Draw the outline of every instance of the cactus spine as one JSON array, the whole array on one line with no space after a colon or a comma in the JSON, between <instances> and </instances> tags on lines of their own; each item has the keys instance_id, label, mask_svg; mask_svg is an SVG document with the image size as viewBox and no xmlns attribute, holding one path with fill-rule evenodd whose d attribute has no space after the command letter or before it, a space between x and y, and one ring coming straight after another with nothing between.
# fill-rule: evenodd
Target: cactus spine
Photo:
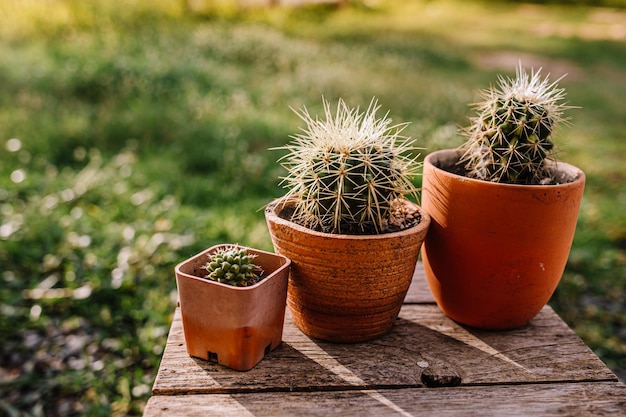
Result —
<instances>
[{"instance_id":1,"label":"cactus spine","mask_svg":"<svg viewBox=\"0 0 626 417\"><path fill-rule=\"evenodd\" d=\"M530 184L551 183L551 179L543 161L552 155L554 146L552 140L553 129L560 123L565 121L562 116L563 110L569 108L562 103L566 92L556 85L563 77L552 83L547 79L540 76L541 69L527 73L520 64L516 71L515 79L498 76L499 86L483 90L483 100L475 105L477 116L471 119L472 123L464 132L468 138L465 144L466 151L459 163L463 165L469 177L488 181L515 184Z\"/></svg>"},{"instance_id":2,"label":"cactus spine","mask_svg":"<svg viewBox=\"0 0 626 417\"><path fill-rule=\"evenodd\" d=\"M209 273L204 278L233 286L244 287L253 285L261 280L262 269L251 261L257 256L253 254L248 254L246 250L236 245L218 249L215 253L209 255L209 262L202 267Z\"/></svg>"},{"instance_id":3,"label":"cactus spine","mask_svg":"<svg viewBox=\"0 0 626 417\"><path fill-rule=\"evenodd\" d=\"M325 121L310 115L306 108L295 112L306 124L301 133L293 136L291 144L277 149L286 149L289 153L279 160L289 173L282 182L289 190L285 198L295 200L295 209L292 220L307 227L329 233L383 233L404 196L409 195L416 197L416 190L411 181L419 166L414 157L409 156L414 140L400 135L408 123L392 125L387 113L383 118L377 118L376 113L380 107L374 98L365 112L349 108L343 100L339 99L335 114L331 110L330 103L323 98Z\"/></svg>"}]
</instances>

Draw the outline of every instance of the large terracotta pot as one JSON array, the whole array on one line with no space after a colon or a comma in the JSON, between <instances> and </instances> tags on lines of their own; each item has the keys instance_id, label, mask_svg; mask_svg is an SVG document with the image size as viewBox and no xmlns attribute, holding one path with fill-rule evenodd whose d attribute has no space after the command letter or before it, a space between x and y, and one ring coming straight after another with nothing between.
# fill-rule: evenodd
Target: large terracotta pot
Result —
<instances>
[{"instance_id":1,"label":"large terracotta pot","mask_svg":"<svg viewBox=\"0 0 626 417\"><path fill-rule=\"evenodd\" d=\"M281 343L285 311L289 269L291 261L283 256L271 253L243 247L250 253L257 255L254 262L262 268L266 277L256 284L248 287L236 287L200 278L203 274L200 269L208 260L207 254L211 254L228 245L218 245L210 248L176 266L175 270L185 339L188 352L191 356L216 362L233 369L243 371L251 369L263 358L266 353L276 348Z\"/></svg>"},{"instance_id":2,"label":"large terracotta pot","mask_svg":"<svg viewBox=\"0 0 626 417\"><path fill-rule=\"evenodd\" d=\"M431 290L441 310L453 320L474 327L488 329L507 329L519 327L529 322L549 300L560 280L565 268L574 235L585 182L585 175L580 169L565 163L555 163L562 185L509 185L476 180L442 170L454 165L461 154L461 150L443 150L428 155L424 163L422 206L431 216L432 223L422 250L425 273Z\"/></svg>"},{"instance_id":3,"label":"large terracotta pot","mask_svg":"<svg viewBox=\"0 0 626 417\"><path fill-rule=\"evenodd\" d=\"M312 337L332 342L347 343L367 341L381 336L389 331L397 317L412 279L421 246L430 222L429 216L420 209L421 221L417 226L397 232L377 235L345 235L316 232L279 216L285 205L279 198L267 206L265 213L275 251L292 260L287 303L294 321L300 330Z\"/></svg>"}]
</instances>

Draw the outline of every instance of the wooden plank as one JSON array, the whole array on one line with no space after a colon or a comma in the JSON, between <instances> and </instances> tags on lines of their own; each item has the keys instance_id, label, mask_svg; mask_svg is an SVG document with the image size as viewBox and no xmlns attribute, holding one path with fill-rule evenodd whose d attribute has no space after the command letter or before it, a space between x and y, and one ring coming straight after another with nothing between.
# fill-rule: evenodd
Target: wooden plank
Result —
<instances>
[{"instance_id":1,"label":"wooden plank","mask_svg":"<svg viewBox=\"0 0 626 417\"><path fill-rule=\"evenodd\" d=\"M174 318L159 371L153 389L154 393L177 391L174 384L181 382L179 389L189 392L199 392L230 391L211 378L201 378L198 374L201 369L209 372L232 372L225 368L189 357L185 349L180 313L177 308ZM411 285L404 303L428 303L433 304L434 300L426 282L421 261L416 267ZM300 355L290 351L284 342L279 352L273 352L263 360L266 366L268 361L279 360L274 366L280 366L281 362L287 370L297 365L301 368L308 368L302 364ZM321 379L331 386L345 387L345 381L333 375L326 375ZM285 328L285 335L291 330L299 332L287 316ZM317 368L313 363L310 368ZM280 353L280 358L275 357ZM319 375L319 371L314 374Z\"/></svg>"},{"instance_id":2,"label":"wooden plank","mask_svg":"<svg viewBox=\"0 0 626 417\"><path fill-rule=\"evenodd\" d=\"M566 383L539 385L535 384L498 386L477 386L431 389L417 388L364 391L252 393L246 394L220 394L169 396L155 396L149 400L144 415L153 417L168 416L258 416L296 416L300 417L338 415L385 417L428 415L447 416L528 416L532 415L551 416L581 416L626 415L626 385L615 382L595 383Z\"/></svg>"},{"instance_id":3,"label":"wooden plank","mask_svg":"<svg viewBox=\"0 0 626 417\"><path fill-rule=\"evenodd\" d=\"M310 339L297 329L287 313L282 344L250 372L239 372L208 362L189 357L185 349L180 310L176 311L159 371L144 416L178 415L193 416L280 416L287 415L314 416L342 414L369 416L456 415L583 415L626 414L626 388L557 315L547 306L527 327L505 332L481 331L460 326L443 315L434 303L419 263L399 318L389 334L372 342L348 345L327 343ZM437 385L445 388L427 389Z\"/></svg>"},{"instance_id":4,"label":"wooden plank","mask_svg":"<svg viewBox=\"0 0 626 417\"><path fill-rule=\"evenodd\" d=\"M482 331L461 326L443 315L436 306L405 306L390 338L395 349L404 348L406 352L416 351L435 371L439 369L457 371L462 380L462 384L501 384L558 381L618 381L616 377L548 305L524 328L507 331ZM382 339L371 344L375 345L386 342ZM329 349L331 355L337 353Z\"/></svg>"},{"instance_id":5,"label":"wooden plank","mask_svg":"<svg viewBox=\"0 0 626 417\"><path fill-rule=\"evenodd\" d=\"M545 307L530 325L520 329L503 332L476 331L462 327L444 316L434 304L413 304L404 306L390 334L371 342L347 345L328 343L310 339L296 328L287 314L282 344L253 369L242 373L205 361L189 357L185 348L179 309L176 314L153 390L154 395L192 394L197 393L228 393L266 391L299 391L405 387L469 384L512 384L534 382L593 381L618 381L615 376L549 307Z\"/></svg>"},{"instance_id":6,"label":"wooden plank","mask_svg":"<svg viewBox=\"0 0 626 417\"><path fill-rule=\"evenodd\" d=\"M422 263L418 262L413 275L412 281L404 301L405 304L424 304L429 303L434 304L435 302L434 298L431 293L426 280Z\"/></svg>"}]
</instances>

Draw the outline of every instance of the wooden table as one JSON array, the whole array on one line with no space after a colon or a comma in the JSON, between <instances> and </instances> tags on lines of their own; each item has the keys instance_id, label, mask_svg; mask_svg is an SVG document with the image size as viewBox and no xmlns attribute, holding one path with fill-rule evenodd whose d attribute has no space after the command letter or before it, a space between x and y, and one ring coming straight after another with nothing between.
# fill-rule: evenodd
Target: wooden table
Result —
<instances>
[{"instance_id":1,"label":"wooden table","mask_svg":"<svg viewBox=\"0 0 626 417\"><path fill-rule=\"evenodd\" d=\"M298 330L287 313L282 344L248 372L237 372L213 363L191 358L185 348L180 311L176 311L158 374L143 416L335 416L439 416L458 415L503 416L626 415L626 387L547 305L527 327L511 331L500 332L480 331L460 326L443 315L433 301L419 264L398 320L390 333L375 341L349 345L333 344L311 339Z\"/></svg>"}]
</instances>

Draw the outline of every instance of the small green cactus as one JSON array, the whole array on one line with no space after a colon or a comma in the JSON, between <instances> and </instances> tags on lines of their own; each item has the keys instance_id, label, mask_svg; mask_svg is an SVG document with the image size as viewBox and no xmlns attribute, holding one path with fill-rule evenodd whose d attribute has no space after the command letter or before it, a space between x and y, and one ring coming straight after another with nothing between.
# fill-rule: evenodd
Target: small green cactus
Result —
<instances>
[{"instance_id":1,"label":"small green cactus","mask_svg":"<svg viewBox=\"0 0 626 417\"><path fill-rule=\"evenodd\" d=\"M234 245L219 249L214 253L209 256L209 262L201 267L209 273L203 278L233 286L242 287L250 286L260 281L262 272L261 268L252 262L256 255L247 253L246 249Z\"/></svg>"},{"instance_id":2,"label":"small green cactus","mask_svg":"<svg viewBox=\"0 0 626 417\"><path fill-rule=\"evenodd\" d=\"M302 133L292 136L294 142L280 149L287 149L289 153L279 160L289 173L282 182L289 190L285 198L295 200L295 209L292 220L306 227L328 233L382 233L386 231L394 212L398 212L401 199L407 195L417 197L415 188L411 181L420 165L416 160L417 156L409 156L414 140L400 135L408 123L391 125L392 120L386 116L377 119L376 114L380 107L374 98L365 112L349 108L343 100L339 99L335 115L331 111L330 103L323 98L325 120L314 119L305 108L295 113L307 124Z\"/></svg>"},{"instance_id":3,"label":"small green cactus","mask_svg":"<svg viewBox=\"0 0 626 417\"><path fill-rule=\"evenodd\" d=\"M468 138L464 146L466 151L459 163L464 166L468 177L495 182L515 184L539 184L552 182L552 178L543 161L553 155L552 131L558 124L565 121L562 116L563 110L570 107L561 103L565 96L565 91L556 85L563 77L552 83L547 79L540 76L541 69L527 73L519 63L515 79L498 76L499 86L483 91L483 101L474 105L478 115L471 119L472 123L465 131Z\"/></svg>"}]
</instances>

